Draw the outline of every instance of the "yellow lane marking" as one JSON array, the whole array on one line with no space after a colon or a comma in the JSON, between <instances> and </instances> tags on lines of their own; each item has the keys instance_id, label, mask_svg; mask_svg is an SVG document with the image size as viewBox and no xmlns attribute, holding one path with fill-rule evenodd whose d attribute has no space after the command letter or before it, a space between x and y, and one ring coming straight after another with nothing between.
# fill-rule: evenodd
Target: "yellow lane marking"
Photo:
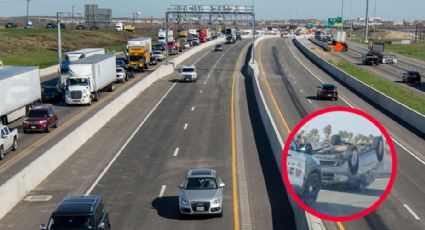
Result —
<instances>
[{"instance_id":1,"label":"yellow lane marking","mask_svg":"<svg viewBox=\"0 0 425 230\"><path fill-rule=\"evenodd\" d=\"M267 75L265 74L262 62L262 43L263 45L262 41L259 45L259 64L260 70L263 76L266 80L266 85L268 89L269 94L273 102L273 104L275 108L278 113L281 120L284 124L287 131L288 131L288 136L291 131L291 130L288 125L285 118L284 118L283 114L280 109L273 94L273 93L268 81ZM339 230L345 230L344 226L343 226L342 222L336 222L336 223L339 228Z\"/></svg>"},{"instance_id":2,"label":"yellow lane marking","mask_svg":"<svg viewBox=\"0 0 425 230\"><path fill-rule=\"evenodd\" d=\"M241 58L244 56L245 52L241 52L238 58L236 63L232 81L231 107L231 124L232 146L232 184L233 200L234 222L234 228L235 230L239 230L240 229L239 222L239 215L238 198L237 179L237 175L236 148L236 144L235 121L235 85L237 73L239 72L238 66L239 66L241 62Z\"/></svg>"},{"instance_id":3,"label":"yellow lane marking","mask_svg":"<svg viewBox=\"0 0 425 230\"><path fill-rule=\"evenodd\" d=\"M100 106L105 104L106 100L107 100L112 97L129 88L131 85L135 84L141 80L140 78L139 81L134 82L134 81L128 82L131 83L123 86L125 87L121 87L113 92L106 95L100 102L93 104L89 107L85 109L84 109L75 115L70 119L66 121L62 124L56 129L52 132L44 136L40 139L23 150L17 154L14 155L10 158L3 162L4 163L0 165L0 170L1 170L14 162L22 157L30 151L36 148L39 144L55 135L58 135L58 131L59 132L67 127L71 125L79 119L91 112ZM140 77L144 77L147 75L144 75Z\"/></svg>"}]
</instances>

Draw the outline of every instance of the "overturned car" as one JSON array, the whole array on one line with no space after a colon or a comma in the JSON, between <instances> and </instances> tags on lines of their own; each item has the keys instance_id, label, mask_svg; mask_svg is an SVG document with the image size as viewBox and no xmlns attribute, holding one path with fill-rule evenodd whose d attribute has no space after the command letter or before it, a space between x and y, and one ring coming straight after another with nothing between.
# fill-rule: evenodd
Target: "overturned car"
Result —
<instances>
[{"instance_id":1,"label":"overturned car","mask_svg":"<svg viewBox=\"0 0 425 230\"><path fill-rule=\"evenodd\" d=\"M384 157L385 145L384 140L382 136L375 136L372 143L360 144L353 144L342 141L341 136L339 135L333 135L330 140L329 144L326 144L316 149L312 150L314 152L314 156L318 159L321 167L321 177L323 186L331 187L333 185L340 184L344 184L350 188L353 188L362 191L374 181L379 172Z\"/></svg>"}]
</instances>

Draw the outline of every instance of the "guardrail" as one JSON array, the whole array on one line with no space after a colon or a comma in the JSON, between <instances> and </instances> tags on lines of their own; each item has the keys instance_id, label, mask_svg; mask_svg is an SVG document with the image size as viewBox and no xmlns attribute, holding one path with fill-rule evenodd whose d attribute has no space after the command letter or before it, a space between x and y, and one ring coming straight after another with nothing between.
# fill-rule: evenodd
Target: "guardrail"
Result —
<instances>
[{"instance_id":1,"label":"guardrail","mask_svg":"<svg viewBox=\"0 0 425 230\"><path fill-rule=\"evenodd\" d=\"M64 162L87 141L108 122L117 114L135 99L146 89L156 81L174 72L173 65L162 65L153 72L132 86L82 124L77 128L71 132L57 143L6 182L0 186L0 219L4 217L12 208L32 190L37 186L58 167ZM187 58L204 49L224 41L221 38L207 43L204 43L188 51L184 56L174 61L177 66Z\"/></svg>"},{"instance_id":2,"label":"guardrail","mask_svg":"<svg viewBox=\"0 0 425 230\"><path fill-rule=\"evenodd\" d=\"M252 64L252 56L250 62L248 69L248 73L250 76L252 81L254 81L254 86L255 96L257 103L260 115L267 134L267 137L271 146L273 154L280 172L282 173L281 161L282 153L284 142L277 128L274 120L269 109L259 82L259 71L257 63ZM321 220L313 216L306 212L296 203L288 192L287 192L289 200L291 204L294 214L295 219L295 223L298 229L325 229L325 228ZM255 44L255 48L259 42L265 39L274 37L276 36L263 36L256 39Z\"/></svg>"},{"instance_id":3,"label":"guardrail","mask_svg":"<svg viewBox=\"0 0 425 230\"><path fill-rule=\"evenodd\" d=\"M369 100L381 107L383 109L420 132L425 134L425 116L399 102L379 91L358 80L354 77L312 52L299 41L297 39L293 39L295 46L310 60L315 64L333 77L364 97Z\"/></svg>"},{"instance_id":4,"label":"guardrail","mask_svg":"<svg viewBox=\"0 0 425 230\"><path fill-rule=\"evenodd\" d=\"M309 40L315 44L320 47L325 51L331 51L331 49L327 43L320 41L314 38L309 38Z\"/></svg>"}]
</instances>

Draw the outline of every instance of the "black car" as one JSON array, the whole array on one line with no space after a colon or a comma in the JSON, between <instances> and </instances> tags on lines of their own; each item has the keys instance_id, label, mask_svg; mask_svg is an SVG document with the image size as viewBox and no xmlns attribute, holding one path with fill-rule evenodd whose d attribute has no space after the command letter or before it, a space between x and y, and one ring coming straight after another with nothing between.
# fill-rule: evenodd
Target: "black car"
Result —
<instances>
[{"instance_id":1,"label":"black car","mask_svg":"<svg viewBox=\"0 0 425 230\"><path fill-rule=\"evenodd\" d=\"M86 30L86 26L81 24L79 25L77 25L76 28L78 30Z\"/></svg>"},{"instance_id":2,"label":"black car","mask_svg":"<svg viewBox=\"0 0 425 230\"><path fill-rule=\"evenodd\" d=\"M17 24L10 22L5 25L5 29L16 29L18 27Z\"/></svg>"},{"instance_id":3,"label":"black car","mask_svg":"<svg viewBox=\"0 0 425 230\"><path fill-rule=\"evenodd\" d=\"M56 29L57 28L57 24L52 22L51 22L47 23L47 24L45 28L48 29Z\"/></svg>"},{"instance_id":4,"label":"black car","mask_svg":"<svg viewBox=\"0 0 425 230\"><path fill-rule=\"evenodd\" d=\"M402 82L403 81L405 83L412 83L421 84L421 76L419 72L415 71L408 71L403 74Z\"/></svg>"},{"instance_id":5,"label":"black car","mask_svg":"<svg viewBox=\"0 0 425 230\"><path fill-rule=\"evenodd\" d=\"M68 229L86 229L101 230L105 229L110 230L111 228L109 218L109 214L105 207L103 202L99 196L90 195L92 196L67 196L52 213L47 225L41 224L39 229L45 230Z\"/></svg>"},{"instance_id":6,"label":"black car","mask_svg":"<svg viewBox=\"0 0 425 230\"><path fill-rule=\"evenodd\" d=\"M59 88L55 86L42 85L41 87L41 91L42 101L56 102L60 100L61 96L61 92Z\"/></svg>"},{"instance_id":7,"label":"black car","mask_svg":"<svg viewBox=\"0 0 425 230\"><path fill-rule=\"evenodd\" d=\"M335 85L331 84L322 84L321 86L317 86L317 100L326 99L338 100L338 93L337 88Z\"/></svg>"},{"instance_id":8,"label":"black car","mask_svg":"<svg viewBox=\"0 0 425 230\"><path fill-rule=\"evenodd\" d=\"M376 55L372 53L367 53L367 54L362 56L362 64L365 65L379 65L379 57Z\"/></svg>"},{"instance_id":9,"label":"black car","mask_svg":"<svg viewBox=\"0 0 425 230\"><path fill-rule=\"evenodd\" d=\"M223 51L223 45L219 44L215 46L214 50L217 51Z\"/></svg>"}]
</instances>

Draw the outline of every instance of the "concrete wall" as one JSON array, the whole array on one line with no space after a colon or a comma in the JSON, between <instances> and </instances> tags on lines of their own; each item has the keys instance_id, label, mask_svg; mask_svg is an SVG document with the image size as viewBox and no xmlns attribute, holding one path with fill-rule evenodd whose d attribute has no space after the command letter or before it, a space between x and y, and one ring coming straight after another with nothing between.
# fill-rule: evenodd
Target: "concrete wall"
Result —
<instances>
[{"instance_id":1,"label":"concrete wall","mask_svg":"<svg viewBox=\"0 0 425 230\"><path fill-rule=\"evenodd\" d=\"M335 78L348 86L352 89L366 98L372 101L391 114L410 125L419 131L425 134L425 116L424 116L416 111L411 109L388 96L380 92L358 80L354 77L345 72L332 64L323 59L311 51L307 48L300 42L295 38L293 41L300 51L315 64L321 68Z\"/></svg>"},{"instance_id":2,"label":"concrete wall","mask_svg":"<svg viewBox=\"0 0 425 230\"><path fill-rule=\"evenodd\" d=\"M249 65L248 72L254 82L254 86L255 96L259 109L260 115L267 134L267 137L271 146L273 154L280 171L281 171L281 157L284 144L284 141L279 133L278 129L269 109L259 82L260 75L257 63L252 64L252 57ZM288 192L288 196L294 213L297 229L325 229L325 228L321 220L305 212L292 198ZM261 41L268 38L274 37L276 36L263 36L256 39L255 43L255 47L257 47L257 44Z\"/></svg>"},{"instance_id":3,"label":"concrete wall","mask_svg":"<svg viewBox=\"0 0 425 230\"><path fill-rule=\"evenodd\" d=\"M56 144L7 181L7 182L0 186L0 219L5 215L22 199L32 190L37 186L51 173L65 161L90 138L126 106L148 87L158 80L174 72L173 65L162 65L153 72L131 87L119 96L66 136ZM176 60L177 64L181 63L187 58L222 41L218 40L214 40L187 51Z\"/></svg>"}]
</instances>

